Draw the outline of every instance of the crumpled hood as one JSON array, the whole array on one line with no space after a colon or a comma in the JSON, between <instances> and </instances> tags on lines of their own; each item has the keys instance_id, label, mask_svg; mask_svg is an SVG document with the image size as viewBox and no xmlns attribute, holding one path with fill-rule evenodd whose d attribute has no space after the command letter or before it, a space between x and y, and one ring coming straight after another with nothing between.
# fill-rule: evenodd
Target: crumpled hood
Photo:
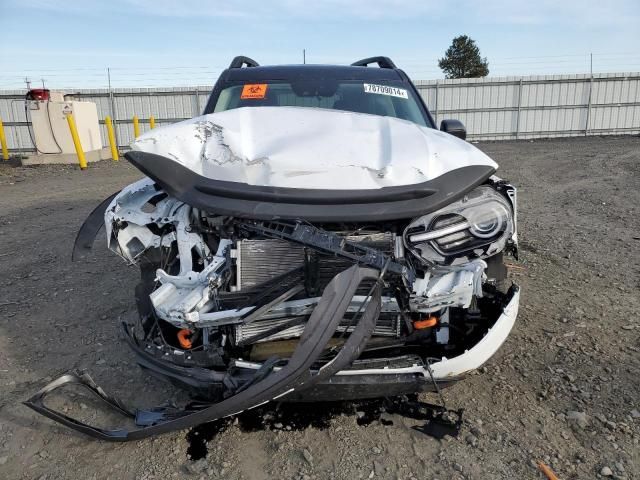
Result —
<instances>
[{"instance_id":1,"label":"crumpled hood","mask_svg":"<svg viewBox=\"0 0 640 480\"><path fill-rule=\"evenodd\" d=\"M132 144L132 149L167 157L196 173L210 179L243 183L259 186L336 190L369 189L417 184L436 178L454 169L475 165L497 168L497 164L474 146L448 134L391 117L303 107L246 107L198 117L165 127L157 128L138 137Z\"/></svg>"}]
</instances>

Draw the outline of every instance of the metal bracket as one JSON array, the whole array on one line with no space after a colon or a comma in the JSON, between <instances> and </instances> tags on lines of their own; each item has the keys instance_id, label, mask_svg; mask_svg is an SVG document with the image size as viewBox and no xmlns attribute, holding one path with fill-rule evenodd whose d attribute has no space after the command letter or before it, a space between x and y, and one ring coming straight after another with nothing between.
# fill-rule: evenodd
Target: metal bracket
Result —
<instances>
[{"instance_id":1,"label":"metal bracket","mask_svg":"<svg viewBox=\"0 0 640 480\"><path fill-rule=\"evenodd\" d=\"M261 222L239 222L238 225L242 228L262 235L266 237L280 239L304 245L314 249L348 259L356 263L381 270L386 267L387 271L405 277L412 283L415 274L405 266L392 260L386 255L375 249L348 241L333 233L307 224L272 221L263 221Z\"/></svg>"}]
</instances>

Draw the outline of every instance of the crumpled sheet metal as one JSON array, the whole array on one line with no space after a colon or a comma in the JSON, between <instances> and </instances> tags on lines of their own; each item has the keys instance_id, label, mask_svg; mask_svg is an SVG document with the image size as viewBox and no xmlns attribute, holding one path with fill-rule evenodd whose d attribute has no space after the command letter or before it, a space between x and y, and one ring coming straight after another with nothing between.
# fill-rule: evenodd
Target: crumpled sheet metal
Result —
<instances>
[{"instance_id":1,"label":"crumpled sheet metal","mask_svg":"<svg viewBox=\"0 0 640 480\"><path fill-rule=\"evenodd\" d=\"M383 187L411 185L426 182L452 170L472 165L482 165L497 168L497 164L473 145L440 131L395 118L325 109L297 107L245 107L202 116L150 131L137 138L132 144L132 149L164 156L207 178L264 186L312 189L378 189Z\"/></svg>"}]
</instances>

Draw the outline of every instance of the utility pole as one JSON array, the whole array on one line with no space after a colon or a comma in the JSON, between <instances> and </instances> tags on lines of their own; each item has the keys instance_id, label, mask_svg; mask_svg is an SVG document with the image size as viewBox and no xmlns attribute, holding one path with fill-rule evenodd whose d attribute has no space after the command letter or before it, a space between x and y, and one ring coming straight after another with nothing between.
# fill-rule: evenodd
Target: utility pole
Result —
<instances>
[{"instance_id":1,"label":"utility pole","mask_svg":"<svg viewBox=\"0 0 640 480\"><path fill-rule=\"evenodd\" d=\"M306 64L306 49L303 49L303 64Z\"/></svg>"},{"instance_id":2,"label":"utility pole","mask_svg":"<svg viewBox=\"0 0 640 480\"><path fill-rule=\"evenodd\" d=\"M27 88L27 90L31 90L31 83L28 77L25 77L25 81Z\"/></svg>"},{"instance_id":3,"label":"utility pole","mask_svg":"<svg viewBox=\"0 0 640 480\"><path fill-rule=\"evenodd\" d=\"M590 53L590 75L592 78L593 74L593 53Z\"/></svg>"}]
</instances>

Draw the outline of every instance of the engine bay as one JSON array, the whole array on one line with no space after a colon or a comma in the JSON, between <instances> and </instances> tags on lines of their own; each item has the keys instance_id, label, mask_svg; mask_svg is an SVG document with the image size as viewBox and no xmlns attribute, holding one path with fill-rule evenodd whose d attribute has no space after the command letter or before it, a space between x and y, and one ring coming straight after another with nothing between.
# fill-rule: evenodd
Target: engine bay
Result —
<instances>
[{"instance_id":1,"label":"engine bay","mask_svg":"<svg viewBox=\"0 0 640 480\"><path fill-rule=\"evenodd\" d=\"M354 265L376 269L379 278L359 284L325 351L316 362L317 369L328 363L354 330L376 287L380 289L380 306L376 322L357 360L372 361L413 358L424 364L463 354L481 340L492 327L510 299L502 256L507 244L515 251L515 225L501 217L472 219L485 230L471 240L466 251L463 243L472 236L451 220L464 219L464 209L439 215L429 215L419 221L311 224L299 221L250 219L212 215L174 199L148 178L124 189L104 212L109 248L132 264L140 265L141 279L135 291L140 320L136 333L136 343L148 354L176 365L227 372L240 362L256 366L268 361L286 361L293 353L306 326L332 278ZM492 185L481 186L479 198L494 193L491 200L506 212L515 196L513 188L497 181ZM457 252L449 259L441 254L443 248ZM225 396L224 386L213 393L213 397ZM471 195L463 200L472 204L478 197ZM497 193L498 185L508 194Z\"/></svg>"}]
</instances>

